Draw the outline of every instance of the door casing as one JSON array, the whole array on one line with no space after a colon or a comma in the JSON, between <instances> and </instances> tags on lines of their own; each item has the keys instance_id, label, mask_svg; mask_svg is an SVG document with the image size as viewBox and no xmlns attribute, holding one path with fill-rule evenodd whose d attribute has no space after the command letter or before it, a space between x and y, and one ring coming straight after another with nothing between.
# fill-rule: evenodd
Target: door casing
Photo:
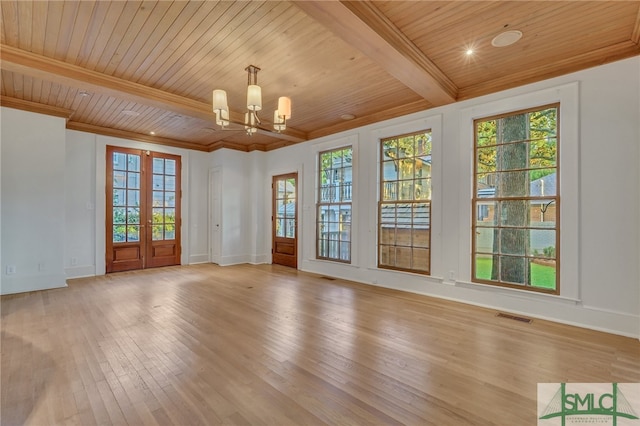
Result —
<instances>
[{"instance_id":1,"label":"door casing","mask_svg":"<svg viewBox=\"0 0 640 426\"><path fill-rule=\"evenodd\" d=\"M272 263L297 268L298 238L298 172L273 176L272 181ZM284 200L284 204L286 207L287 201L287 197L283 198L278 198L278 182L285 181L285 193L287 193L286 182L289 178L294 180L293 199L295 206L293 210L293 238L277 235L276 222L284 218L285 226L285 232L290 223L286 222L291 218L284 212L284 216L278 211L277 202L278 199ZM288 211L285 206L285 212Z\"/></svg>"},{"instance_id":2,"label":"door casing","mask_svg":"<svg viewBox=\"0 0 640 426\"><path fill-rule=\"evenodd\" d=\"M105 259L105 273L164 266L179 265L181 253L181 157L176 155L160 153L144 150L110 146L106 146L106 179L105 240L106 244ZM120 153L140 157L139 210L139 221L133 224L139 226L139 239L135 241L113 242L114 181L113 158L113 153ZM166 207L166 200L159 206L154 206L153 192L154 188L153 179L153 159L163 160L167 159L175 161L175 178L173 191L165 191L163 178L162 194L173 193L173 206L169 209L175 211L173 227L173 239L164 239L164 228L169 224L163 223L163 239L154 239L152 233L153 227L160 227L159 223L154 223L153 208L160 209ZM126 209L136 207L127 203ZM127 198L129 188L127 183Z\"/></svg>"}]
</instances>

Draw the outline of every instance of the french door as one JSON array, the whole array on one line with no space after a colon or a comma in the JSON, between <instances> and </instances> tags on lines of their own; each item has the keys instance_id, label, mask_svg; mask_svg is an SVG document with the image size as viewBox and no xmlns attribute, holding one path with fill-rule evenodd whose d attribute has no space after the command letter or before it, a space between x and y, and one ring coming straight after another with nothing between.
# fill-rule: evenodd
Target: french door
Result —
<instances>
[{"instance_id":1,"label":"french door","mask_svg":"<svg viewBox=\"0 0 640 426\"><path fill-rule=\"evenodd\" d=\"M180 229L181 225L180 206L180 175L181 165L180 156L149 151L107 146L106 209L106 273L180 264Z\"/></svg>"},{"instance_id":2,"label":"french door","mask_svg":"<svg viewBox=\"0 0 640 426\"><path fill-rule=\"evenodd\" d=\"M273 207L272 222L272 263L297 268L297 173L292 173L273 177L272 186L272 203Z\"/></svg>"}]
</instances>

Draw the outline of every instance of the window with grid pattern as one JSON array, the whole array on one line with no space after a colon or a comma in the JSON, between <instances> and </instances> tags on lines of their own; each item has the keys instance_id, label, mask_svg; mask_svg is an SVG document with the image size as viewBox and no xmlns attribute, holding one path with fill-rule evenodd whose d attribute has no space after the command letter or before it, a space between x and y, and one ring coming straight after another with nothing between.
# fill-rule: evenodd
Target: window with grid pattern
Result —
<instances>
[{"instance_id":1,"label":"window with grid pattern","mask_svg":"<svg viewBox=\"0 0 640 426\"><path fill-rule=\"evenodd\" d=\"M351 263L351 237L352 217L351 213L352 201L352 174L353 170L352 161L352 147L345 147L319 153L319 179L317 211L317 258L337 261Z\"/></svg>"},{"instance_id":2,"label":"window with grid pattern","mask_svg":"<svg viewBox=\"0 0 640 426\"><path fill-rule=\"evenodd\" d=\"M431 154L432 142L430 129L415 133L383 139L380 144L381 149L380 160L380 178L378 248L378 267L382 268L401 270L426 274L430 274L431 188Z\"/></svg>"},{"instance_id":3,"label":"window with grid pattern","mask_svg":"<svg viewBox=\"0 0 640 426\"><path fill-rule=\"evenodd\" d=\"M554 104L498 116L475 120L474 192L472 214L472 281L490 284L520 288L557 294L559 290L558 256L559 250L559 179L558 152L559 104Z\"/></svg>"}]
</instances>

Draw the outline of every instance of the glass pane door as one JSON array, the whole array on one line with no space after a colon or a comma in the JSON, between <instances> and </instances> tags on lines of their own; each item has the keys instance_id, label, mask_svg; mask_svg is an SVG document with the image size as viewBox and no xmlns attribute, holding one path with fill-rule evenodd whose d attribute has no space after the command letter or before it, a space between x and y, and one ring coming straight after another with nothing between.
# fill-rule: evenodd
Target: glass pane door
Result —
<instances>
[{"instance_id":1,"label":"glass pane door","mask_svg":"<svg viewBox=\"0 0 640 426\"><path fill-rule=\"evenodd\" d=\"M273 177L272 188L273 216L272 214L273 228L272 263L280 264L297 268L297 173L293 173Z\"/></svg>"},{"instance_id":2,"label":"glass pane door","mask_svg":"<svg viewBox=\"0 0 640 426\"><path fill-rule=\"evenodd\" d=\"M153 186L152 203L153 207L152 216L152 238L154 241L163 240L175 240L176 216L176 161L172 159L153 158Z\"/></svg>"},{"instance_id":3,"label":"glass pane door","mask_svg":"<svg viewBox=\"0 0 640 426\"><path fill-rule=\"evenodd\" d=\"M107 238L106 271L111 272L179 264L180 260L180 162L179 156L125 148L107 147L107 219L106 232Z\"/></svg>"}]
</instances>

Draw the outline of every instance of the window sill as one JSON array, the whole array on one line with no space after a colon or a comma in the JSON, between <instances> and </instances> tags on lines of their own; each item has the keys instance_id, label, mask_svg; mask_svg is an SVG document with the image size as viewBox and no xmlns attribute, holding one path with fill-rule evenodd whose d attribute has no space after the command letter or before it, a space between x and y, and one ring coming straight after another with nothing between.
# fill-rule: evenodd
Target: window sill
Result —
<instances>
[{"instance_id":1,"label":"window sill","mask_svg":"<svg viewBox=\"0 0 640 426\"><path fill-rule=\"evenodd\" d=\"M503 294L515 297L531 300L531 299L544 300L551 300L569 305L578 305L583 302L579 299L571 298L559 295L523 290L515 288L494 286L486 284L461 281L456 281L452 284L457 287L476 290L479 291L485 291Z\"/></svg>"},{"instance_id":2,"label":"window sill","mask_svg":"<svg viewBox=\"0 0 640 426\"><path fill-rule=\"evenodd\" d=\"M359 267L352 264L353 263L349 263L342 261L335 261L326 259L310 258L309 258L305 260L307 261L307 262L339 266L344 266L352 268L359 268Z\"/></svg>"}]
</instances>

